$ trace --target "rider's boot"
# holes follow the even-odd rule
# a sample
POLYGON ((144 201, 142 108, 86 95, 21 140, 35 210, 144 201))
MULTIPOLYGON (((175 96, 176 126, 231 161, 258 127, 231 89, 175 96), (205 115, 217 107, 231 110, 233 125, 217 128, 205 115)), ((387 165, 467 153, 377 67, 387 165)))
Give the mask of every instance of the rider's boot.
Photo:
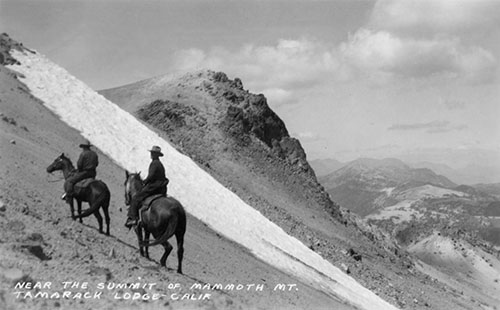
POLYGON ((126 223, 125 222, 125 227, 130 228, 136 225, 137 225, 137 219, 133 219, 129 217, 128 216, 126 223))
POLYGON ((65 199, 67 203, 71 203, 72 199, 73 201, 73 196, 71 194, 67 193, 63 196, 65 196, 64 199, 64 201, 65 199))

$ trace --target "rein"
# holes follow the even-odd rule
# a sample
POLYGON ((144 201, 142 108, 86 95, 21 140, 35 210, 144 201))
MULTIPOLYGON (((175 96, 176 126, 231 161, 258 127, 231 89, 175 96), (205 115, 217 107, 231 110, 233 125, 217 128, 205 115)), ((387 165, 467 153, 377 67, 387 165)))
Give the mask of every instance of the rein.
POLYGON ((51 183, 58 182, 62 180, 64 180, 68 177, 72 176, 76 171, 70 159, 65 157, 63 158, 64 153, 63 155, 57 158, 49 167, 52 167, 52 172, 50 172, 51 176, 54 171, 61 171, 63 176, 58 179, 51 180, 46 178, 46 181, 51 183), (56 163, 58 164, 57 166, 53 167, 56 163))
MULTIPOLYGON (((49 180, 51 179, 46 178, 46 181, 50 183, 53 183, 58 182, 64 180, 64 176, 60 176, 62 177, 59 177, 59 179, 49 180)), ((50 175, 53 175, 51 172, 50 175)))

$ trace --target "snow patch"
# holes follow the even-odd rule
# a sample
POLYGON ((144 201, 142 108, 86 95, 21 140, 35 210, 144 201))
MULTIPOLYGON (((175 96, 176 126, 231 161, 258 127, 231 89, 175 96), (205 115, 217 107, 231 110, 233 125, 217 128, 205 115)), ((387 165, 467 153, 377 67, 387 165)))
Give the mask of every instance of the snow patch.
MULTIPOLYGON (((393 206, 385 207, 376 212, 365 217, 368 219, 381 220, 391 219, 396 224, 420 219, 423 215, 423 212, 428 210, 420 210, 416 207, 419 202, 427 199, 436 198, 441 198, 454 196, 457 197, 463 197, 468 195, 462 192, 438 187, 431 185, 425 185, 406 190, 393 196, 394 198, 400 201, 393 206)), ((380 191, 386 193, 389 197, 395 188, 385 188, 380 191)), ((429 212, 437 218, 443 214, 434 211, 429 212)))
POLYGON ((464 197, 468 195, 463 192, 453 190, 434 186, 429 184, 422 186, 416 187, 405 191, 398 195, 398 198, 403 198, 409 200, 419 200, 431 198, 442 198, 448 196, 464 197))
POLYGON ((380 190, 380 191, 385 193, 387 197, 391 196, 392 193, 395 188, 396 187, 393 187, 389 188, 385 188, 380 190))
POLYGON ((411 200, 404 200, 394 205, 380 210, 376 213, 371 214, 365 217, 368 219, 381 220, 388 219, 392 219, 394 223, 399 224, 397 223, 408 222, 413 219, 418 219, 424 216, 417 211, 419 210, 415 210, 412 206, 415 202, 411 200))

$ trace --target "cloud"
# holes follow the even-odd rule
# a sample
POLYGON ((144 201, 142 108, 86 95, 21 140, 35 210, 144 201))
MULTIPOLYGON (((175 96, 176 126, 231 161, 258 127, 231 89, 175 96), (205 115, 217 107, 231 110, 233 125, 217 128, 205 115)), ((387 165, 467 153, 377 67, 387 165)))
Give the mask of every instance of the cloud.
POLYGON ((468 126, 464 124, 457 125, 453 125, 447 121, 436 121, 438 120, 430 122, 424 123, 402 124, 395 124, 389 127, 388 130, 401 131, 418 131, 422 130, 428 133, 443 133, 453 131, 457 131, 464 130, 468 128, 468 126))
POLYGON ((431 129, 442 128, 449 125, 449 122, 445 121, 434 121, 425 123, 403 124, 395 124, 388 128, 390 130, 410 130, 431 129))
POLYGON ((336 72, 341 72, 342 65, 335 49, 330 48, 325 44, 305 39, 297 40, 279 40, 276 45, 257 46, 250 44, 244 46, 238 50, 232 51, 222 48, 214 48, 207 52, 196 49, 180 50, 173 59, 173 70, 191 70, 205 68, 224 71, 229 74, 233 74, 246 77, 245 85, 248 85, 258 90, 271 89, 276 96, 281 91, 281 96, 291 89, 298 89, 307 88, 316 84, 327 77, 331 77, 333 72, 340 77, 336 72))
POLYGON ((317 135, 309 131, 305 131, 307 132, 292 133, 292 136, 294 136, 298 138, 301 142, 305 143, 309 143, 316 142, 324 140, 323 139, 317 135))
POLYGON ((297 99, 294 96, 292 91, 290 91, 280 88, 268 88, 270 89, 265 89, 261 91, 265 95, 269 102, 271 102, 274 107, 276 107, 284 104, 288 104, 297 103, 297 99))
POLYGON ((190 49, 181 50, 175 53, 174 58, 174 63, 173 70, 183 71, 187 71, 195 69, 199 69, 205 65, 207 58, 205 52, 199 49, 192 48, 190 49))
POLYGON ((252 91, 268 93, 279 104, 293 97, 292 93, 322 84, 351 81, 361 76, 370 76, 379 82, 387 80, 392 81, 396 78, 409 78, 420 79, 433 78, 458 79, 475 84, 489 82, 495 78, 497 62, 495 58, 489 51, 477 46, 465 46, 458 37, 440 37, 425 39, 402 38, 390 32, 384 31, 375 31, 363 28, 349 36, 348 40, 337 46, 309 39, 289 40, 280 40, 274 45, 257 46, 250 44, 233 51, 223 48, 213 48, 207 51, 196 49, 179 50, 174 56, 172 62, 172 70, 187 71, 205 68, 225 72, 231 76, 243 78, 245 85, 252 91))
POLYGON ((371 14, 369 25, 375 29, 383 29, 398 33, 417 34, 426 34, 439 32, 446 33, 461 33, 469 31, 478 31, 498 24, 498 16, 500 16, 500 2, 491 0, 382 0, 377 1, 371 14))
POLYGON ((277 105, 296 103, 304 93, 312 94, 312 88, 320 93, 332 88, 331 85, 347 82, 368 82, 380 85, 390 84, 398 81, 417 80, 427 83, 435 83, 451 81, 474 85, 493 82, 497 76, 497 60, 490 50, 466 40, 459 30, 464 28, 476 30, 497 23, 497 15, 493 14, 500 5, 490 4, 497 1, 469 0, 381 0, 376 2, 368 22, 361 28, 349 35, 344 42, 337 44, 312 38, 284 39, 277 40, 275 44, 260 45, 248 44, 236 49, 217 47, 205 50, 193 48, 178 51, 171 60, 171 70, 184 72, 205 68, 224 72, 233 77, 238 77, 242 79, 246 88, 253 92, 260 92, 269 97, 270 104, 277 105))
POLYGON ((443 104, 447 109, 452 110, 461 110, 465 108, 466 107, 466 103, 464 101, 453 99, 444 99, 446 100, 441 100, 443 104))
POLYGON ((480 47, 462 45, 459 38, 444 38, 440 37, 429 39, 422 39, 402 38, 386 31, 374 31, 367 29, 361 29, 349 37, 348 41, 340 46, 341 53, 353 65, 363 71, 382 72, 402 77, 415 78, 423 78, 436 76, 450 78, 461 78, 470 82, 479 83, 493 80, 496 70, 496 59, 491 53, 480 47))
POLYGON ((425 132, 433 134, 436 133, 443 133, 455 131, 460 131, 465 130, 469 127, 467 125, 463 124, 458 124, 460 125, 448 126, 442 127, 430 128, 425 132))
POLYGON ((367 24, 352 35, 342 46, 342 51, 351 62, 357 67, 359 72, 375 76, 404 77, 420 79, 431 78, 459 79, 470 84, 479 84, 492 82, 496 78, 497 60, 489 50, 479 45, 474 38, 492 36, 491 28, 498 32, 500 24, 500 1, 481 0, 379 0, 375 4, 367 24))

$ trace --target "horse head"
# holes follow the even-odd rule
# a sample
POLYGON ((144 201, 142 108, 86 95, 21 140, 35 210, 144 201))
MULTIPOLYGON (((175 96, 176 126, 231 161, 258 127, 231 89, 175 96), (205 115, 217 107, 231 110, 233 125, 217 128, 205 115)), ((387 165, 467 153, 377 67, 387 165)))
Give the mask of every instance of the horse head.
POLYGON ((126 170, 126 179, 124 184, 125 186, 125 204, 128 205, 130 204, 132 198, 136 193, 142 189, 143 185, 143 181, 140 175, 140 171, 139 173, 130 173, 126 170))
POLYGON ((49 165, 46 169, 48 173, 53 173, 51 172, 56 171, 60 170, 64 171, 64 169, 69 169, 69 170, 73 169, 73 166, 69 158, 67 158, 63 153, 55 159, 52 164, 49 165))

